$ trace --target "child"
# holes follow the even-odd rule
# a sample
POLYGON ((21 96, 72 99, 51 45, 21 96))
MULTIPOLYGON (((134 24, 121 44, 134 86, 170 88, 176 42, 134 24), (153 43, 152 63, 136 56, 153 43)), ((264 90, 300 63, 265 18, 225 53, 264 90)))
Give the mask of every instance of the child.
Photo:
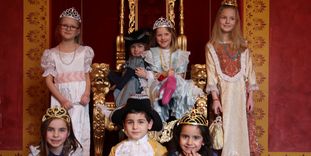
POLYGON ((117 107, 120 107, 125 104, 129 96, 136 94, 147 94, 147 80, 146 82, 147 76, 147 70, 146 72, 147 65, 142 56, 143 52, 148 49, 149 45, 150 31, 142 29, 132 33, 125 37, 125 43, 128 50, 130 51, 130 55, 125 65, 125 70, 122 77, 111 71, 108 76, 110 81, 115 84, 115 88, 114 92, 115 102, 117 107))
POLYGON ((215 22, 213 27, 211 39, 206 46, 206 59, 207 75, 208 75, 206 91, 212 95, 213 101, 212 107, 215 114, 222 113, 223 117, 224 143, 222 152, 222 156, 237 155, 250 156, 250 146, 247 117, 247 113, 251 113, 254 107, 253 98, 253 91, 258 89, 254 68, 252 62, 251 55, 246 42, 242 35, 240 24, 240 19, 236 0, 224 0, 216 16, 215 22))
POLYGON ((116 109, 116 110, 112 112, 111 117, 112 122, 118 125, 122 125, 124 129, 124 132, 128 138, 125 140, 119 143, 111 149, 109 156, 119 155, 124 156, 163 156, 167 154, 167 149, 155 140, 149 139, 147 134, 149 130, 154 131, 159 131, 163 128, 161 119, 157 112, 153 110, 151 106, 150 101, 147 96, 135 97, 130 97, 125 105, 116 109))
POLYGON ((42 119, 41 130, 41 142, 39 146, 33 147, 35 146, 30 146, 30 152, 29 156, 82 156, 82 151, 80 143, 77 140, 74 135, 72 128, 71 120, 69 115, 65 109, 61 107, 56 107, 52 108, 48 108, 45 114, 42 119))
POLYGON ((208 122, 204 116, 199 112, 195 109, 192 112, 185 114, 185 116, 180 119, 175 126, 173 133, 173 142, 177 145, 176 149, 171 150, 169 154, 169 156, 210 156, 211 154, 210 141, 209 137, 208 122))
POLYGON ((154 106, 154 108, 160 115, 163 121, 167 121, 171 116, 175 117, 179 119, 188 111, 194 106, 195 100, 197 96, 203 94, 203 91, 194 85, 194 83, 190 80, 185 80, 184 78, 187 71, 187 66, 189 62, 188 57, 189 59, 190 52, 177 49, 177 39, 174 27, 170 21, 166 19, 161 17, 155 22, 153 27, 155 39, 155 47, 151 48, 146 52, 145 56, 145 60, 150 66, 153 73, 154 80, 151 84, 149 88, 150 92, 150 98, 154 106))
POLYGON ((51 101, 51 107, 63 107, 68 110, 71 117, 74 133, 76 137, 83 147, 84 156, 90 155, 89 151, 90 147, 90 127, 89 110, 90 82, 89 73, 91 69, 90 65, 91 65, 94 53, 91 47, 79 45, 80 29, 81 21, 79 13, 73 8, 70 8, 62 12, 58 26, 56 31, 61 38, 61 42, 55 47, 51 49, 46 49, 42 57, 41 64, 44 70, 43 76, 45 77, 47 86, 52 94, 51 101))

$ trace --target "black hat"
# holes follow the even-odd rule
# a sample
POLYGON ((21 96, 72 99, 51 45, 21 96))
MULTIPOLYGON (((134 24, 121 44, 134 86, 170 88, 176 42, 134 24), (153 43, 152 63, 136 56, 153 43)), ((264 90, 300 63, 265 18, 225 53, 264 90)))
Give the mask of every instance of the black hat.
POLYGON ((151 104, 149 98, 145 97, 130 97, 125 105, 114 110, 111 115, 111 121, 116 124, 121 125, 123 124, 123 121, 125 117, 131 110, 140 111, 147 113, 152 119, 153 120, 153 124, 151 130, 155 131, 159 131, 163 129, 162 121, 159 115, 151 106, 151 104))
POLYGON ((125 44, 127 48, 130 48, 131 45, 135 43, 139 43, 148 44, 151 36, 151 30, 145 29, 142 29, 135 31, 124 37, 125 41, 125 44))

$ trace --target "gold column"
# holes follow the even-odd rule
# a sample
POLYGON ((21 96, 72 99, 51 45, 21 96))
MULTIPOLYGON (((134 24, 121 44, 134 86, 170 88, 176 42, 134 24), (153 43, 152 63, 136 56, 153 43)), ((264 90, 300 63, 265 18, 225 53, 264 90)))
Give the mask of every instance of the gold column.
POLYGON ((120 11, 120 22, 119 20, 120 28, 120 33, 117 37, 116 42, 116 50, 117 48, 116 57, 116 68, 117 70, 121 70, 122 68, 122 66, 125 62, 125 52, 124 35, 124 0, 121 0, 120 11))
POLYGON ((180 0, 180 33, 177 39, 178 47, 182 50, 186 51, 187 49, 187 38, 184 34, 184 13, 183 0, 180 0))

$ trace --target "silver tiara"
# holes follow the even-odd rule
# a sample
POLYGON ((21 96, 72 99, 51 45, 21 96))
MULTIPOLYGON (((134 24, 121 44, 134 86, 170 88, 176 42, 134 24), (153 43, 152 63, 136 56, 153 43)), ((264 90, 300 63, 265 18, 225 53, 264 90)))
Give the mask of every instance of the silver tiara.
POLYGON ((164 27, 173 28, 174 30, 174 27, 172 23, 168 20, 165 18, 161 17, 157 20, 156 20, 153 26, 153 30, 158 29, 156 28, 164 27))
POLYGON ((73 7, 71 8, 69 8, 62 12, 62 15, 61 13, 60 18, 65 17, 73 18, 74 19, 80 22, 81 24, 81 18, 77 10, 73 7))

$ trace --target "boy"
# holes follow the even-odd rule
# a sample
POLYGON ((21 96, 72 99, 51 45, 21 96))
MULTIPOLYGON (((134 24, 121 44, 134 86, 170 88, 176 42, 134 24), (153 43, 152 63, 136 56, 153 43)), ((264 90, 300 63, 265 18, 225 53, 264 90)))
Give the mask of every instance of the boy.
POLYGON ((156 131, 160 131, 163 127, 161 119, 159 115, 151 106, 150 101, 147 96, 140 95, 140 97, 136 96, 137 97, 130 97, 127 102, 123 107, 120 107, 113 111, 111 115, 111 121, 116 124, 121 126, 122 125, 124 129, 124 133, 126 134, 127 138, 113 147, 112 148, 109 156, 121 155, 132 156, 162 156, 167 154, 167 149, 155 140, 148 138, 148 130, 156 131))

